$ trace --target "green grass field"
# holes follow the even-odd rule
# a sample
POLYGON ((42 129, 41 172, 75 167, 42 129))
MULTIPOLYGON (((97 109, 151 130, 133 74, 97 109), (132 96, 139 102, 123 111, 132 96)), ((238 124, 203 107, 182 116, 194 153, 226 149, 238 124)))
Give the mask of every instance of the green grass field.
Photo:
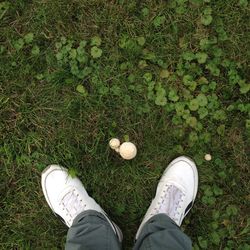
POLYGON ((52 214, 43 196, 40 181, 42 170, 49 164, 55 163, 70 168, 71 174, 77 174, 89 192, 121 228, 124 234, 124 249, 131 249, 137 228, 154 195, 158 180, 168 163, 178 155, 187 155, 195 160, 199 173, 199 189, 195 205, 181 227, 193 240, 194 249, 225 249, 249 250, 250 224, 249 213, 250 190, 249 183, 250 87, 249 78, 250 72, 249 61, 250 41, 249 24, 250 8, 248 0, 184 0, 152 1, 118 0, 109 1, 95 0, 59 0, 24 0, 12 1, 0 2, 0 219, 0 249, 63 249, 68 228, 52 214), (117 137, 124 141, 128 139, 138 146, 138 156, 130 161, 123 160, 107 146, 111 137, 117 137), (205 161, 203 156, 208 153, 212 155, 212 161, 205 161))

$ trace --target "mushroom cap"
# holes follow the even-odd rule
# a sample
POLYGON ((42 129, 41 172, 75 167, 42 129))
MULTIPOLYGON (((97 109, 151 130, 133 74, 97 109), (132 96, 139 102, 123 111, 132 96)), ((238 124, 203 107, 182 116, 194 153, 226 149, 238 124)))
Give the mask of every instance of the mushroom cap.
POLYGON ((212 158, 213 157, 209 154, 206 154, 204 158, 205 158, 206 161, 210 161, 212 158))
POLYGON ((113 138, 109 141, 109 146, 113 149, 115 149, 119 148, 120 144, 120 143, 119 139, 115 138, 113 138))
POLYGON ((137 152, 137 148, 136 147, 133 143, 129 142, 124 142, 120 147, 120 154, 122 158, 128 160, 132 159, 136 156, 137 152))

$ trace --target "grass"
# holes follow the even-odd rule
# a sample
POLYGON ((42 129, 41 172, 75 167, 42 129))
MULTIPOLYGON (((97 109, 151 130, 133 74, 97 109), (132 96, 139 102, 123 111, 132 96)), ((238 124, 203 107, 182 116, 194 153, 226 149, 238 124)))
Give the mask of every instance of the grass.
POLYGON ((19 0, 14 2, 8 1, 0 3, 0 159, 1 169, 0 178, 1 208, 0 249, 63 249, 67 229, 51 212, 44 199, 40 184, 41 171, 50 163, 60 164, 76 172, 88 191, 122 229, 125 237, 124 248, 130 250, 138 226, 154 195, 157 182, 168 163, 182 153, 191 157, 197 162, 200 177, 198 197, 193 208, 181 227, 192 238, 194 249, 250 249, 249 240, 249 150, 249 48, 248 21, 249 5, 247 0, 215 1, 192 0, 188 1, 80 1, 36 1, 19 0), (108 140, 113 137, 123 138, 128 135, 138 148, 138 155, 133 161, 123 161, 108 148, 108 140), (78 62, 77 69, 70 66, 74 60, 66 53, 62 52, 65 44, 55 47, 65 39, 66 44, 72 40, 72 49, 77 49, 81 41, 87 41, 81 59, 89 61, 85 64, 78 62), (97 44, 97 53, 91 54, 94 36, 101 37, 101 45, 97 44), (93 71, 82 77, 78 71, 87 68, 93 71), (206 162, 203 157, 207 153, 212 154, 212 161, 206 162), (217 42, 204 44, 206 38, 217 42), (79 84, 82 91, 76 91, 79 84), (202 99, 197 98, 202 93, 202 99))

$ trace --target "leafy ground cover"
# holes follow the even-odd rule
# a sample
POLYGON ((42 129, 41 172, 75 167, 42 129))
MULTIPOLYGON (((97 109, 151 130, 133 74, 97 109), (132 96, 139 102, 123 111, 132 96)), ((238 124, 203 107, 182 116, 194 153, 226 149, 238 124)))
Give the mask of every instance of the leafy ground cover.
POLYGON ((231 249, 248 250, 250 226, 249 213, 249 147, 250 116, 249 79, 249 5, 247 0, 216 0, 126 1, 122 0, 112 1, 21 0, 17 1, 4 1, 0 3, 0 159, 1 166, 0 181, 1 226, 0 231, 0 249, 63 249, 67 229, 51 212, 44 200, 40 184, 40 174, 47 164, 56 163, 68 167, 72 175, 77 174, 91 194, 122 229, 125 237, 124 249, 130 249, 138 226, 154 194, 157 182, 166 166, 174 157, 184 154, 193 158, 197 163, 200 179, 197 200, 189 216, 185 219, 182 228, 193 240, 194 249, 231 249), (108 140, 113 137, 128 138, 138 146, 138 155, 133 161, 123 161, 108 148, 108 140), (208 162, 203 159, 206 153, 212 154, 212 160, 208 162))

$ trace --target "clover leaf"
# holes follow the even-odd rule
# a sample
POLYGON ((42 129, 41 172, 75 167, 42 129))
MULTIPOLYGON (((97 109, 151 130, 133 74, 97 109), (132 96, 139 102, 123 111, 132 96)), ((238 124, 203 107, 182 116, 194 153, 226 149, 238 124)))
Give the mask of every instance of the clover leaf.
POLYGON ((24 36, 24 40, 26 44, 32 43, 32 42, 34 38, 34 34, 33 33, 29 33, 24 36))
POLYGON ((99 48, 95 46, 91 48, 91 55, 93 58, 97 58, 101 57, 102 53, 102 49, 99 48))
POLYGON ((166 97, 162 96, 156 96, 155 103, 156 105, 161 106, 165 106, 167 104, 167 100, 166 97))
POLYGON ((80 84, 78 85, 77 86, 76 90, 80 93, 81 93, 85 98, 88 94, 84 86, 80 84))
POLYGON ((168 78, 170 76, 170 72, 168 70, 164 69, 162 71, 161 69, 160 76, 162 78, 168 78))
POLYGON ((177 102, 179 99, 179 97, 176 91, 177 90, 171 89, 169 92, 168 96, 169 100, 174 101, 172 102, 177 102))
POLYGON ((187 51, 188 52, 184 52, 182 56, 184 60, 189 61, 193 60, 194 58, 195 60, 195 54, 193 52, 187 51))
POLYGON ((206 96, 205 95, 201 93, 202 94, 199 94, 196 98, 197 102, 198 100, 199 106, 203 107, 207 105, 208 101, 206 96))
POLYGON ((218 134, 222 136, 225 134, 225 125, 223 124, 219 126, 216 131, 217 131, 218 134))
POLYGON ((200 120, 201 119, 205 118, 208 114, 208 112, 207 108, 203 107, 202 107, 200 108, 199 108, 198 112, 200 120))
POLYGON ((227 117, 225 111, 223 110, 219 110, 215 111, 215 113, 213 114, 213 118, 216 120, 220 120, 221 121, 226 120, 227 117))
POLYGON ((188 117, 186 120, 186 122, 190 127, 195 128, 197 125, 197 121, 196 117, 188 117))
POLYGON ((15 41, 13 45, 14 45, 14 48, 18 51, 22 49, 24 45, 24 40, 21 38, 19 38, 19 39, 15 41))
POLYGON ((166 18, 164 17, 166 16, 158 16, 153 20, 153 24, 156 28, 160 26, 164 23, 166 18))
POLYGON ((191 111, 195 111, 198 110, 199 106, 199 101, 197 99, 193 99, 189 102, 188 106, 191 111))
POLYGON ((91 44, 89 45, 94 46, 100 46, 101 45, 102 39, 98 36, 94 36, 91 40, 91 44))
POLYGON ((143 46, 144 45, 146 41, 144 37, 138 37, 137 39, 137 43, 141 46, 143 46))
POLYGON ((150 72, 148 72, 144 74, 143 77, 144 78, 146 82, 150 82, 151 81, 153 76, 152 75, 150 72))
POLYGON ((196 58, 199 64, 204 64, 206 61, 208 57, 209 56, 205 53, 203 52, 200 52, 196 53, 196 58))
POLYGON ((214 18, 210 15, 202 15, 201 18, 201 23, 206 26, 208 26, 210 23, 211 25, 211 23, 213 19, 214 18))
POLYGON ((36 45, 34 45, 31 51, 31 54, 35 56, 40 54, 40 48, 36 45))

